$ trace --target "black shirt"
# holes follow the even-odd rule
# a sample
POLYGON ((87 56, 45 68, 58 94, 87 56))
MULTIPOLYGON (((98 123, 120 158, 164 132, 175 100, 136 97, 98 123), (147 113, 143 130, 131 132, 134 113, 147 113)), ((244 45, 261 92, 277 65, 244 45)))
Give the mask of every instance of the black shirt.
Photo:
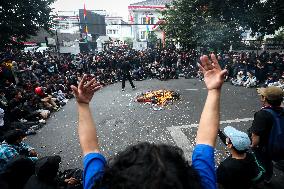
POLYGON ((124 75, 125 74, 130 74, 131 66, 129 62, 127 61, 126 60, 123 64, 122 62, 121 69, 124 75))
MULTIPOLYGON (((252 125, 252 126, 249 130, 250 135, 251 133, 255 133, 253 134, 260 136, 260 141, 258 145, 260 147, 264 147, 268 145, 271 128, 272 128, 274 120, 272 114, 263 109, 255 113, 254 118, 252 125)), ((280 107, 276 107, 272 109, 279 113, 282 111, 282 108, 280 107)))
POLYGON ((247 153, 247 155, 245 159, 236 159, 231 157, 231 156, 226 159, 221 163, 217 169, 217 182, 222 185, 225 189, 248 189, 252 186, 252 182, 251 180, 257 176, 259 172, 253 156, 249 153, 247 153))

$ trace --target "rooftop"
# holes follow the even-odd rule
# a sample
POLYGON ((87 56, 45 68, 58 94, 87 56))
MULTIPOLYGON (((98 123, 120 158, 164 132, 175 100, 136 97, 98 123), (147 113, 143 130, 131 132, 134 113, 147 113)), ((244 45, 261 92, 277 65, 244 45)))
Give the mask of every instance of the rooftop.
POLYGON ((137 6, 135 5, 140 6, 142 5, 143 6, 149 6, 147 5, 156 6, 165 5, 170 3, 174 0, 146 0, 144 1, 139 2, 135 3, 129 5, 132 6, 137 6))

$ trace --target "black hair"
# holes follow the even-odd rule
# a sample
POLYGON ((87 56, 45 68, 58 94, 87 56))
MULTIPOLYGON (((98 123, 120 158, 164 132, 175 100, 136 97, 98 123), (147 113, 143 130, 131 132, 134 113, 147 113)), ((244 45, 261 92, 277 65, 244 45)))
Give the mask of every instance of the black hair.
POLYGON ((15 144, 17 140, 21 139, 26 136, 25 132, 24 131, 19 129, 20 130, 12 130, 7 132, 4 137, 5 141, 9 144, 15 144))
POLYGON ((197 189, 201 188, 200 179, 198 174, 195 169, 191 167, 187 161, 185 160, 183 151, 178 147, 162 144, 157 145, 146 142, 128 147, 126 150, 121 152, 111 160, 105 170, 104 175, 98 183, 95 183, 94 189, 101 188, 101 187, 111 189, 163 189, 183 189, 187 188, 192 189, 197 189))
POLYGON ((275 100, 269 100, 266 98, 265 98, 268 104, 269 104, 274 107, 280 106, 283 100, 283 98, 275 100))

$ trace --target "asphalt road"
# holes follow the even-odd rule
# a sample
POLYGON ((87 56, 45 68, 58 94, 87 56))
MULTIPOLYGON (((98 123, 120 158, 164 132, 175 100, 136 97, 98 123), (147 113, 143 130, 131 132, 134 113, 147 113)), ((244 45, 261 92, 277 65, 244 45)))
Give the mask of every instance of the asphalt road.
MULTIPOLYGON (((126 92, 121 92, 121 83, 114 84, 106 87, 96 93, 92 102, 91 107, 97 128, 102 153, 108 158, 115 155, 119 151, 123 150, 129 145, 144 141, 177 145, 183 149, 187 158, 190 159, 191 152, 194 144, 194 139, 196 135, 197 126, 207 93, 203 82, 195 79, 182 79, 165 81, 154 80, 150 80, 135 82, 137 89, 133 91, 128 82, 126 85, 126 92), (135 97, 143 92, 156 89, 167 89, 174 90, 180 93, 181 99, 159 111, 155 111, 151 105, 135 102, 135 97)), ((44 127, 35 135, 28 138, 26 142, 35 147, 41 156, 57 154, 62 157, 62 169, 71 168, 82 167, 82 157, 78 139, 77 128, 77 113, 75 100, 71 100, 62 110, 53 114, 44 127)), ((261 105, 256 90, 233 86, 226 82, 222 88, 221 107, 221 128, 230 125, 239 129, 245 131, 250 127, 252 120, 255 111, 259 110, 261 105)), ((227 154, 225 146, 218 141, 216 153, 216 160, 218 164, 227 154)), ((276 171, 277 176, 274 182, 276 185, 268 188, 284 188, 283 180, 283 173, 276 171)))

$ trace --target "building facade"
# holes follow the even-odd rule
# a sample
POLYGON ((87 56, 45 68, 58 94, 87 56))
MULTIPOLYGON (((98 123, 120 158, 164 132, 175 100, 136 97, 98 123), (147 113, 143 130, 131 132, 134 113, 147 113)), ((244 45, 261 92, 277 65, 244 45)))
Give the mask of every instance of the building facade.
POLYGON ((132 24, 132 33, 133 41, 134 41, 133 45, 135 49, 144 49, 148 47, 148 39, 151 32, 154 32, 161 41, 164 36, 163 31, 158 29, 158 25, 161 21, 160 19, 162 15, 161 16, 161 11, 162 11, 166 8, 166 4, 170 4, 173 0, 148 0, 128 5, 129 17, 129 23, 132 24))
POLYGON ((126 37, 127 38, 131 38, 132 37, 131 32, 131 27, 127 22, 123 21, 122 17, 111 16, 107 16, 105 17, 106 27, 106 34, 107 36, 112 38, 116 40, 124 41, 126 37))

